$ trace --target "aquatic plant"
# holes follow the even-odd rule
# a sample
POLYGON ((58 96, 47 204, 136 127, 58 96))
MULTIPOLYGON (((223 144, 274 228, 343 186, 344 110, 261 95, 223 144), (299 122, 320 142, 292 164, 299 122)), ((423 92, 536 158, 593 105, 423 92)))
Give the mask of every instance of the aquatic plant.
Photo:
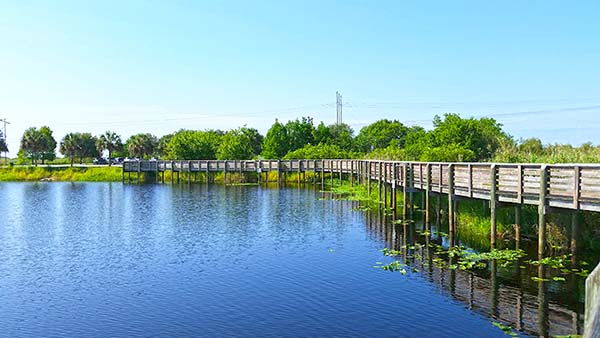
POLYGON ((506 335, 508 335, 512 337, 517 337, 518 335, 517 333, 513 331, 512 327, 504 325, 500 323, 496 322, 492 322, 492 325, 498 328, 503 331, 506 335))

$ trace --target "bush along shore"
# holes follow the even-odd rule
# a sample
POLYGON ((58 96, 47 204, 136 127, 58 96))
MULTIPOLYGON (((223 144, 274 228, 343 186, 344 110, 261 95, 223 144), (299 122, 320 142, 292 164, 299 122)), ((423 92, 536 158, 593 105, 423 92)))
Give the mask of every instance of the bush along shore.
POLYGON ((120 182, 122 178, 122 167, 48 167, 40 166, 36 167, 30 166, 0 167, 0 181, 64 181, 71 182, 75 181, 90 182, 120 182))

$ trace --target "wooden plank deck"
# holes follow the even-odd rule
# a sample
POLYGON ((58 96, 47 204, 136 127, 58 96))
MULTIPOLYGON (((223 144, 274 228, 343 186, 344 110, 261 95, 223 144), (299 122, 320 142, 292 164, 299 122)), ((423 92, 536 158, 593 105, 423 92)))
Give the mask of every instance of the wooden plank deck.
POLYGON ((229 172, 265 172, 298 173, 310 172, 348 175, 360 179, 369 180, 412 191, 425 191, 461 197, 516 204, 542 205, 546 207, 600 212, 600 165, 592 164, 558 164, 554 165, 538 164, 453 163, 440 163, 331 159, 326 160, 260 160, 238 161, 200 160, 170 161, 124 161, 122 173, 162 172, 166 171, 196 173, 229 172))

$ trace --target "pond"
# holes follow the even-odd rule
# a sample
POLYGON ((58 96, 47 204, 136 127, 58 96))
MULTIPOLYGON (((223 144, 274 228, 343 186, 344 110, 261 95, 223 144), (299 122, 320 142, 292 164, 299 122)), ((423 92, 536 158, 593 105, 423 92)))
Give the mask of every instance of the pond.
MULTIPOLYGON (((542 286, 522 285, 513 274, 529 272, 491 270, 480 273, 442 268, 405 258, 414 267, 407 275, 374 268, 378 262, 391 262, 381 251, 386 247, 401 247, 419 240, 419 224, 395 224, 379 213, 356 211, 356 202, 327 199, 314 189, 283 188, 279 189, 253 186, 227 187, 216 185, 126 185, 110 183, 0 183, 0 332, 6 337, 83 336, 109 337, 189 336, 327 336, 476 337, 506 337, 492 322, 508 323, 523 330, 520 336, 543 334, 571 334, 580 329, 582 319, 580 301, 556 296, 562 287, 547 282, 542 286)), ((433 236, 430 240, 444 245, 444 239, 433 236)))

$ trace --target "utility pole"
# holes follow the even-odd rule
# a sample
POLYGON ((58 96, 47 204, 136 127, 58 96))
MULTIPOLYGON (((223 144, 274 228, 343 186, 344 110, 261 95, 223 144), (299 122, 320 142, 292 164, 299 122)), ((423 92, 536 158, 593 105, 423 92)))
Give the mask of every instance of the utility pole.
MULTIPOLYGON (((4 126, 3 127, 3 138, 5 146, 8 147, 6 131, 6 125, 9 124, 10 124, 10 121, 9 123, 5 117, 4 119, 0 119, 0 122, 3 122, 4 126)), ((5 164, 8 163, 7 160, 7 155, 8 151, 6 151, 5 153, 4 151, 5 159, 5 164)))
POLYGON ((342 108, 343 106, 342 101, 342 97, 340 93, 336 91, 336 122, 338 125, 342 123, 342 108))

